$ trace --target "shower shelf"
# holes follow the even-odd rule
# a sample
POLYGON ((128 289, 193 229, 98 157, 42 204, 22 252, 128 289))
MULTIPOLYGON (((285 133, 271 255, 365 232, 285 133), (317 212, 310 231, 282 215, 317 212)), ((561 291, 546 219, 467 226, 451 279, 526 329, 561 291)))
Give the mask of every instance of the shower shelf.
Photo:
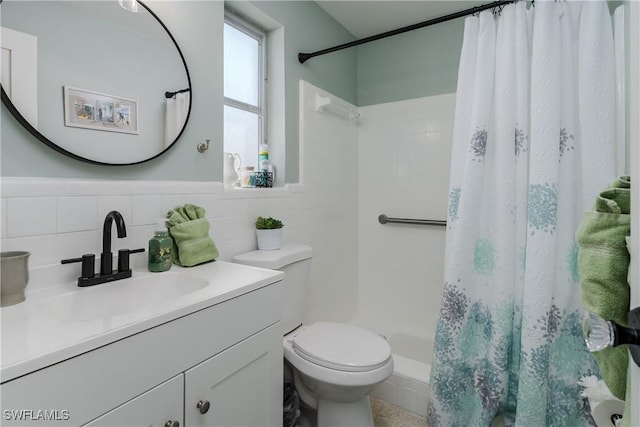
POLYGON ((360 119, 361 115, 356 107, 346 102, 330 96, 322 96, 317 93, 315 97, 316 107, 316 111, 321 112, 326 112, 351 120, 360 119))

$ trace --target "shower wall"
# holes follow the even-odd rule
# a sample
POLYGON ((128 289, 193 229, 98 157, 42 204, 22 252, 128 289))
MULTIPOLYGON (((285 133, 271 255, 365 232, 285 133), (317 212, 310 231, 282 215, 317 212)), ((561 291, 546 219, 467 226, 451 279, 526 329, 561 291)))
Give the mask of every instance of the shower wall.
POLYGON ((313 254, 307 299, 305 322, 309 323, 322 320, 328 321, 349 322, 356 310, 358 295, 357 261, 358 243, 357 237, 358 205, 357 141, 358 130, 357 123, 331 113, 317 111, 316 97, 339 98, 307 82, 301 80, 299 84, 300 144, 300 183, 292 186, 300 185, 304 190, 303 198, 310 210, 292 218, 288 222, 295 224, 310 225, 308 238, 303 241, 313 246, 313 254))
POLYGON ((353 322, 386 335, 395 354, 424 363, 430 362, 435 330, 442 293, 445 234, 445 227, 435 226, 392 224, 381 225, 378 221, 378 215, 383 214, 393 217, 446 220, 450 156, 455 100, 455 93, 361 107, 358 133, 358 310, 353 322))
POLYGON ((335 232, 335 243, 330 249, 331 255, 325 264, 326 251, 315 248, 306 321, 330 320, 348 322, 368 328, 386 336, 395 354, 424 363, 430 363, 434 334, 442 295, 445 234, 445 227, 378 223, 378 215, 442 220, 446 218, 450 156, 455 98, 455 94, 446 94, 360 107, 361 118, 354 121, 325 112, 316 111, 315 96, 335 96, 306 82, 300 82, 300 136, 301 158, 308 159, 301 166, 301 184, 306 188, 317 189, 318 210, 330 201, 339 203, 340 209, 319 213, 318 219, 336 226, 324 230, 325 236, 335 232))
POLYGON ((340 211, 330 210, 318 217, 336 226, 326 230, 321 241, 335 241, 331 248, 314 248, 306 322, 325 320, 346 322, 362 326, 386 336, 394 352, 395 373, 372 392, 372 396, 385 400, 421 416, 425 416, 431 355, 442 293, 445 234, 445 227, 390 224, 378 224, 377 215, 446 220, 450 155, 454 111, 455 93, 360 107, 361 118, 354 121, 316 110, 315 97, 332 95, 306 82, 300 82, 300 136, 301 158, 313 160, 301 163, 301 183, 305 188, 322 190, 316 200, 338 203, 340 211))

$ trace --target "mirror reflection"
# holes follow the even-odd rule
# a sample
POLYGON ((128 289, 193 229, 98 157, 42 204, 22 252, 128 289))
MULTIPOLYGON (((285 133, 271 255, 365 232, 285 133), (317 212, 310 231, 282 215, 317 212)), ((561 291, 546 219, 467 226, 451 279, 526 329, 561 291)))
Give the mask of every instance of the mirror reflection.
POLYGON ((137 12, 128 11, 116 1, 34 1, 6 0, 1 3, 2 47, 2 88, 6 95, 3 100, 9 109, 35 136, 55 149, 88 162, 117 165, 139 163, 158 156, 174 144, 185 126, 190 110, 190 81, 188 71, 180 50, 165 26, 144 4, 139 2, 137 12))

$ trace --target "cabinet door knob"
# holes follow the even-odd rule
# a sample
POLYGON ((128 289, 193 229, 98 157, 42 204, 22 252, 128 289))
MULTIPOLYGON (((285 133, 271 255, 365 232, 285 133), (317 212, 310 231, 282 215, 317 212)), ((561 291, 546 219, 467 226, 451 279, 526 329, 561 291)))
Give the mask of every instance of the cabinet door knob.
POLYGON ((198 409, 201 414, 203 414, 207 413, 210 407, 210 402, 205 400, 205 401, 200 400, 196 405, 197 410, 198 409))
POLYGON ((165 423, 164 427, 180 427, 179 421, 176 421, 170 420, 165 423))

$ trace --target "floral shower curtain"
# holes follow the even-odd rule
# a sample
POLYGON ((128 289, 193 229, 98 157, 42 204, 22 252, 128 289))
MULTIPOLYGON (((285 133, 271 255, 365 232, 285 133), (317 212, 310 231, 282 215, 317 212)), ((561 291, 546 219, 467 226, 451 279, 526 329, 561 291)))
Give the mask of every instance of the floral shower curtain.
POLYGON ((458 80, 450 185, 445 270, 445 286, 434 349, 428 417, 428 426, 489 426, 495 418, 502 418, 508 426, 578 426, 591 424, 588 407, 583 402, 577 382, 583 375, 597 374, 597 367, 584 345, 577 267, 577 246, 573 237, 584 211, 590 208, 597 193, 615 178, 615 67, 611 18, 605 1, 555 2, 538 0, 529 10, 524 2, 508 5, 497 16, 488 11, 466 19, 458 80))

